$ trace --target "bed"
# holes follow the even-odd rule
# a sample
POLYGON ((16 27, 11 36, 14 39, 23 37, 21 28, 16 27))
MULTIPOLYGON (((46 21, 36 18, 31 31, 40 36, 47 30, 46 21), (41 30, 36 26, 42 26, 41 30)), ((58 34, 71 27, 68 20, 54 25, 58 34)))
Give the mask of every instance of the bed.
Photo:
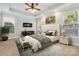
POLYGON ((24 48, 24 47, 29 47, 30 46, 31 49, 33 52, 36 52, 47 47, 58 41, 58 36, 57 35, 54 35, 54 36, 53 35, 50 35, 51 32, 49 32, 44 35, 44 34, 34 34, 34 35, 25 36, 25 37, 21 38, 19 40, 22 46, 24 48), (49 33, 49 34, 48 34, 49 33))
POLYGON ((49 46, 58 41, 59 37, 58 39, 59 35, 58 37, 58 29, 53 29, 55 30, 50 30, 46 32, 40 33, 42 34, 37 34, 26 36, 22 38, 19 39, 20 42, 23 48, 24 48, 24 46, 31 48, 32 51, 35 52, 36 52, 49 46))

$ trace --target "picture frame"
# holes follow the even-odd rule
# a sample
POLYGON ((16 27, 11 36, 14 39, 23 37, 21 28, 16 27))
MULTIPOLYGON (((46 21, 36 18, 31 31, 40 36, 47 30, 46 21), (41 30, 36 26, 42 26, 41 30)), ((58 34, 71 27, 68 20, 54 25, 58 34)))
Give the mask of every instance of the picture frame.
POLYGON ((49 16, 48 18, 47 16, 45 23, 47 24, 51 24, 55 23, 55 16, 49 16))
POLYGON ((32 23, 23 23, 23 27, 32 27, 32 23))

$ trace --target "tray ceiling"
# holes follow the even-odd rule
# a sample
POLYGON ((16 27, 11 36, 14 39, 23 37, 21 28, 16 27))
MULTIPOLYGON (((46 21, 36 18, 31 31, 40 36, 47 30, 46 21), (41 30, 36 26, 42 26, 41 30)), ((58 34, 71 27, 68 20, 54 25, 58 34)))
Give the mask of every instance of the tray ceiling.
POLYGON ((32 16, 41 14, 42 13, 48 11, 46 10, 54 9, 64 4, 65 3, 39 3, 38 8, 42 9, 38 12, 33 13, 27 10, 24 9, 28 8, 27 4, 26 6, 25 3, 3 3, 1 4, 0 5, 1 6, 7 8, 7 6, 10 10, 10 11, 18 13, 23 13, 28 15, 32 15, 32 16))

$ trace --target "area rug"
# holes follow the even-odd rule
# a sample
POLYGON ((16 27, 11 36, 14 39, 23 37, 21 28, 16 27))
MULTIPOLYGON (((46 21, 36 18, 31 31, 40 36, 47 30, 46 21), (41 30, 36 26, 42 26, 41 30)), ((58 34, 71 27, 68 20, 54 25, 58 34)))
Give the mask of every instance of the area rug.
POLYGON ((33 53, 31 49, 29 48, 22 48, 22 46, 18 43, 16 41, 16 43, 20 56, 31 56, 33 53))
MULTIPOLYGON (((40 53, 43 53, 43 51, 46 52, 44 50, 48 48, 48 47, 45 48, 37 52, 31 52, 33 51, 29 48, 21 48, 23 47, 19 44, 21 43, 17 43, 16 41, 16 43, 20 56, 39 56, 40 53)), ((51 46, 50 44, 49 48, 51 46)), ((55 43, 54 42, 54 44, 55 44, 55 43)), ((53 45, 53 44, 52 43, 52 45, 53 45)), ((47 54, 48 54, 48 53, 47 52, 47 54)))
POLYGON ((53 44, 50 46, 46 48, 35 53, 32 52, 31 49, 26 48, 24 49, 22 48, 20 44, 17 44, 18 49, 21 56, 79 56, 79 47, 71 45, 69 46, 58 43, 54 43, 56 44, 53 44))

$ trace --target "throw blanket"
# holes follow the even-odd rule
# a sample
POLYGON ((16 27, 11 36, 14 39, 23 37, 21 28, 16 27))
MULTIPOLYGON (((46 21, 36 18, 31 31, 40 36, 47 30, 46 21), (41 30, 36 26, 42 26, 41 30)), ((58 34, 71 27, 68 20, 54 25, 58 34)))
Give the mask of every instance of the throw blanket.
POLYGON ((29 36, 25 36, 23 39, 31 45, 33 47, 31 48, 34 52, 38 51, 39 48, 41 48, 41 45, 39 41, 29 36))
POLYGON ((34 35, 26 36, 25 35, 24 40, 29 43, 32 47, 32 50, 35 52, 39 50, 40 49, 46 48, 47 47, 51 45, 52 44, 51 40, 47 37, 43 35, 37 34, 39 35, 34 35))
POLYGON ((43 48, 47 47, 51 44, 51 40, 47 37, 43 35, 37 34, 35 35, 30 35, 30 37, 34 38, 40 42, 42 47, 43 48))

